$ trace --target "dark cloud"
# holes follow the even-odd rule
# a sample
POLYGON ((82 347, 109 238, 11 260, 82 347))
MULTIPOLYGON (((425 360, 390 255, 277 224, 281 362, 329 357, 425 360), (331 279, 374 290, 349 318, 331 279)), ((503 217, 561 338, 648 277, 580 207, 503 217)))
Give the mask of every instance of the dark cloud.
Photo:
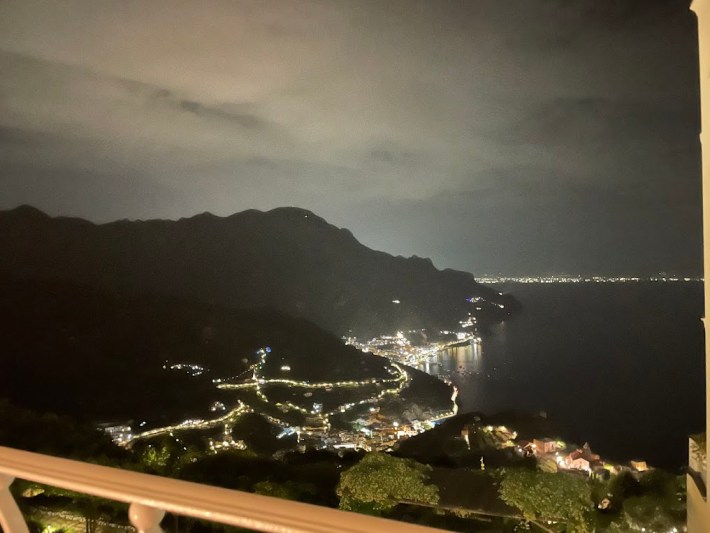
POLYGON ((390 165, 409 165, 415 163, 417 158, 416 154, 392 141, 387 141, 375 145, 369 152, 369 156, 375 163, 382 163, 390 165))
POLYGON ((0 208, 28 202, 53 213, 86 216, 96 220, 129 217, 177 217, 210 210, 223 215, 245 209, 298 204, 350 229, 366 244, 395 253, 431 256, 438 266, 486 272, 701 270, 697 44, 694 21, 686 0, 482 0, 321 2, 314 0, 206 0, 200 3, 127 0, 68 0, 60 4, 27 0, 0 4, 0 208))
MULTIPOLYGON (((212 107, 206 106, 198 102, 190 100, 180 100, 178 105, 183 109, 188 112, 203 116, 213 117, 231 122, 248 129, 256 129, 266 126, 265 122, 255 115, 246 112, 230 111, 224 108, 212 107)), ((237 106, 231 106, 232 108, 237 106)))
POLYGON ((582 146, 588 142, 606 144, 628 141, 657 143, 659 136, 664 135, 670 143, 676 138, 681 142, 688 142, 688 135, 698 135, 700 128, 697 101, 689 100, 644 101, 640 99, 614 99, 606 97, 583 97, 579 98, 557 98, 536 106, 513 127, 505 129, 502 140, 514 142, 548 144, 576 144, 582 146))
POLYGON ((119 83, 132 93, 137 95, 144 94, 157 105, 171 105, 182 111, 204 118, 222 120, 236 125, 243 128, 252 130, 269 128, 271 124, 250 110, 255 107, 249 103, 231 103, 209 104, 182 97, 176 92, 166 88, 158 87, 133 80, 121 79, 114 80, 119 83))
POLYGON ((591 40, 611 42, 617 40, 624 42, 623 38, 619 39, 620 34, 637 37, 639 32, 662 31, 671 23, 678 25, 687 25, 686 15, 690 5, 690 0, 548 0, 539 2, 531 2, 529 7, 533 13, 537 12, 539 20, 530 25, 531 31, 512 37, 510 42, 521 44, 527 42, 530 37, 537 39, 537 46, 563 48, 591 40))
POLYGON ((679 18, 683 12, 690 8, 691 0, 607 0, 603 2, 592 0, 586 0, 579 2, 570 2, 566 0, 547 0, 547 4, 556 10, 561 10, 569 16, 574 18, 580 24, 597 25, 608 31, 614 31, 630 27, 638 27, 645 28, 649 25, 661 25, 668 21, 668 17, 679 18))
POLYGON ((232 103, 208 104, 183 97, 171 90, 153 86, 130 80, 123 79, 118 81, 134 94, 145 94, 157 105, 171 105, 182 111, 201 117, 225 121, 249 130, 265 129, 271 126, 268 121, 249 110, 254 107, 248 103, 232 103))
POLYGON ((28 130, 16 127, 7 127, 0 125, 0 147, 18 146, 22 147, 35 146, 49 142, 51 137, 40 132, 28 130))

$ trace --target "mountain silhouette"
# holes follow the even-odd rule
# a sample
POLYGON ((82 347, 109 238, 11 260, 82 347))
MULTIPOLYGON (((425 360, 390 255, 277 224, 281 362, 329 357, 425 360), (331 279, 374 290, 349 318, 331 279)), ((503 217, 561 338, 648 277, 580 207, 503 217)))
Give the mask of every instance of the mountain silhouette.
POLYGON ((99 225, 78 218, 52 217, 33 207, 22 206, 0 213, 0 273, 16 278, 63 280, 124 294, 162 294, 241 309, 267 308, 310 320, 338 335, 371 335, 403 329, 452 328, 471 311, 470 297, 479 296, 489 302, 478 313, 498 321, 515 307, 515 300, 477 283, 471 273, 451 270, 438 270, 428 258, 394 256, 365 247, 348 230, 337 228, 312 212, 298 208, 279 208, 266 212, 247 210, 224 218, 207 213, 177 220, 118 221, 99 225))

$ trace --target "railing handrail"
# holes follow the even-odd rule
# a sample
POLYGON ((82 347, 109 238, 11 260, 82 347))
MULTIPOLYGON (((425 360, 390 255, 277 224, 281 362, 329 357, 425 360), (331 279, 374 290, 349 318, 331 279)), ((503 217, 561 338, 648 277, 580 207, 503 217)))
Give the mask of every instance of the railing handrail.
POLYGON ((313 532, 347 532, 358 533, 384 531, 421 533, 439 531, 431 528, 287 500, 152 475, 39 454, 0 446, 0 473, 14 477, 121 502, 143 506, 198 519, 261 531, 278 533, 313 532))

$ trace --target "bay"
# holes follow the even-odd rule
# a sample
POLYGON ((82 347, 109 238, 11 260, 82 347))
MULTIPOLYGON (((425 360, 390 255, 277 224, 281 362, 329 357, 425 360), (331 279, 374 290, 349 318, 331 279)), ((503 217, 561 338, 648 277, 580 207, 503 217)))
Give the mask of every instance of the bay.
POLYGON ((440 354, 437 363, 421 369, 450 380, 458 387, 460 412, 481 411, 488 414, 509 410, 545 412, 564 438, 578 443, 589 442, 593 449, 609 459, 624 460, 643 457, 653 465, 676 469, 687 464, 688 435, 704 429, 705 403, 705 365, 702 317, 703 311, 703 283, 649 283, 523 284, 498 285, 498 289, 515 294, 522 304, 522 311, 506 322, 495 326, 485 335, 481 344, 454 348, 440 354))

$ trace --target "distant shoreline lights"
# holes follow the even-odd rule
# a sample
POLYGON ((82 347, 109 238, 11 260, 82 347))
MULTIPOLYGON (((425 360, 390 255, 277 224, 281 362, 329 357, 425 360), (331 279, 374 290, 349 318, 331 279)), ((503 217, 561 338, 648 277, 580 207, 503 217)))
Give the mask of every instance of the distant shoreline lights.
POLYGON ((704 277, 655 276, 647 277, 623 276, 592 276, 570 275, 532 276, 500 276, 484 275, 476 278, 477 282, 485 284, 510 283, 535 284, 568 283, 635 283, 646 282, 665 283, 704 282, 704 277))

